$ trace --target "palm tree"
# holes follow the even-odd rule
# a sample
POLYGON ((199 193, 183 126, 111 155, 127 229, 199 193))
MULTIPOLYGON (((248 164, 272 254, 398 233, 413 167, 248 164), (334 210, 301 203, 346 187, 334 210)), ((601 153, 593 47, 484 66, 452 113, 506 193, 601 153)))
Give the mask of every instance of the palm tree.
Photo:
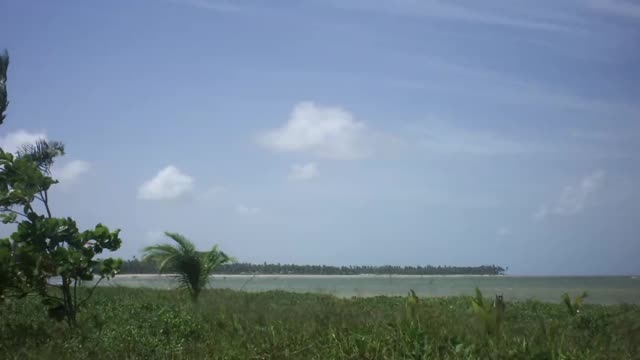
MULTIPOLYGON (((24 144, 19 147, 16 154, 18 158, 27 159, 34 162, 42 173, 50 177, 51 174, 51 168, 53 165, 56 158, 65 154, 64 145, 62 142, 56 141, 48 141, 44 139, 39 139, 33 144, 24 144)), ((41 190, 36 198, 43 203, 48 217, 51 218, 52 216, 48 202, 48 187, 41 190)))
POLYGON ((33 144, 25 144, 20 146, 17 152, 17 156, 21 158, 27 158, 30 160, 35 162, 40 170, 47 175, 51 175, 51 168, 56 157, 65 155, 64 144, 58 141, 48 141, 44 139, 39 139, 33 144))
POLYGON ((6 83, 7 79, 7 72, 9 65, 9 55, 6 49, 0 56, 0 124, 2 124, 6 116, 5 112, 8 106, 7 93, 6 83))
POLYGON ((165 235, 177 243, 176 245, 168 244, 161 244, 150 246, 144 248, 144 260, 157 262, 160 273, 167 272, 175 273, 179 283, 179 287, 188 289, 193 300, 196 301, 200 293, 207 283, 211 274, 217 266, 236 261, 223 252, 219 250, 216 244, 211 251, 205 252, 197 251, 193 243, 183 236, 177 233, 165 232, 165 235))

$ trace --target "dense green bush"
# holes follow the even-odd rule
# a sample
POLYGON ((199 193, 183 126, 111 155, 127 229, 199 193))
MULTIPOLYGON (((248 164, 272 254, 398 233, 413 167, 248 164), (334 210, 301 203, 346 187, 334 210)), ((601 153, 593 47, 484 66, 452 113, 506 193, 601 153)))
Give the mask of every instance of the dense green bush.
POLYGON ((636 359, 640 356, 640 307, 636 305, 583 305, 580 316, 570 316, 561 302, 551 304, 532 301, 507 303, 499 333, 487 333, 483 320, 472 308, 472 298, 464 297, 419 299, 395 297, 341 299, 325 295, 280 292, 246 293, 227 290, 204 290, 199 303, 193 304, 186 293, 176 291, 122 288, 99 288, 85 312, 79 314, 78 328, 68 328, 45 317, 46 308, 36 300, 10 301, 0 306, 0 354, 7 354, 4 358, 27 359, 55 358, 60 359, 144 359, 182 358, 197 359, 485 359, 636 359))

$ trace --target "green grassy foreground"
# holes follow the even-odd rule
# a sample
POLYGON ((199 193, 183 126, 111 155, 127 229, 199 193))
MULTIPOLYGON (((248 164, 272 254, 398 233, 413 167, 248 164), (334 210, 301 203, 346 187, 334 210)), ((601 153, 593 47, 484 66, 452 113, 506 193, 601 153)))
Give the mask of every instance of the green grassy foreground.
POLYGON ((507 303, 504 319, 499 332, 488 332, 482 319, 470 309, 470 297, 420 299, 417 303, 402 297, 382 297, 358 299, 341 299, 330 296, 281 292, 247 293, 224 290, 207 290, 202 293, 199 304, 194 306, 185 293, 177 291, 123 288, 98 288, 91 301, 79 316, 79 328, 73 329, 49 319, 46 310, 36 299, 13 300, 0 305, 0 352, 2 359, 182 359, 514 359, 640 359, 640 305, 603 306, 586 304, 578 316, 570 316, 564 305, 533 302, 507 303))

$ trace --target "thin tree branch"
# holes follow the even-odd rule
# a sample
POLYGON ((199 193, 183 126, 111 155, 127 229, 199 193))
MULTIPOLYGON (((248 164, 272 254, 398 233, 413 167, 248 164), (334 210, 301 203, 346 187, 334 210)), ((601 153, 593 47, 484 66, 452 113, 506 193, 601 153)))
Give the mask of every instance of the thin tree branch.
MULTIPOLYGON (((59 297, 46 294, 47 295, 40 295, 38 296, 43 296, 47 298, 53 299, 64 302, 64 299, 59 297)), ((35 296, 39 294, 33 294, 35 296)))
POLYGON ((90 290, 89 293, 86 298, 82 300, 78 306, 78 309, 81 305, 82 307, 86 301, 90 298, 98 285, 105 277, 106 276, 102 276, 90 290))
POLYGON ((43 203, 44 203, 48 218, 50 218, 52 217, 50 209, 48 203, 48 193, 45 189, 45 191, 41 191, 40 193, 43 199, 43 203))
POLYGON ((11 209, 7 207, 2 208, 0 211, 4 212, 8 212, 16 214, 23 217, 27 218, 27 216, 26 215, 22 213, 11 209))
POLYGON ((243 291, 244 287, 257 276, 255 275, 253 275, 253 276, 245 281, 239 290, 239 291, 243 291))
POLYGON ((77 293, 78 281, 77 279, 78 278, 74 279, 74 299, 73 301, 74 311, 77 311, 77 293))

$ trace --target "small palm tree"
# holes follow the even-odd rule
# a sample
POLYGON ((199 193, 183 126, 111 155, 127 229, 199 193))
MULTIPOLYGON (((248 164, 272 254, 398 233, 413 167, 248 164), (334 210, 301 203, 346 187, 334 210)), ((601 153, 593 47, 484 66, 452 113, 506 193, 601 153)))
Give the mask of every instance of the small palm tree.
POLYGON ((37 164, 39 169, 45 174, 50 175, 52 166, 56 157, 65 155, 64 144, 58 141, 48 141, 44 139, 39 139, 33 144, 25 144, 20 146, 17 152, 17 156, 21 158, 27 158, 37 164))
POLYGON ((218 265, 236 261, 223 252, 219 250, 216 244, 211 251, 205 252, 197 251, 193 243, 183 236, 177 233, 165 232, 165 235, 177 243, 176 245, 166 244, 160 244, 144 248, 144 260, 154 261, 158 264, 160 273, 167 272, 175 273, 179 283, 179 287, 188 289, 193 300, 196 301, 200 293, 207 283, 211 274, 218 265))

